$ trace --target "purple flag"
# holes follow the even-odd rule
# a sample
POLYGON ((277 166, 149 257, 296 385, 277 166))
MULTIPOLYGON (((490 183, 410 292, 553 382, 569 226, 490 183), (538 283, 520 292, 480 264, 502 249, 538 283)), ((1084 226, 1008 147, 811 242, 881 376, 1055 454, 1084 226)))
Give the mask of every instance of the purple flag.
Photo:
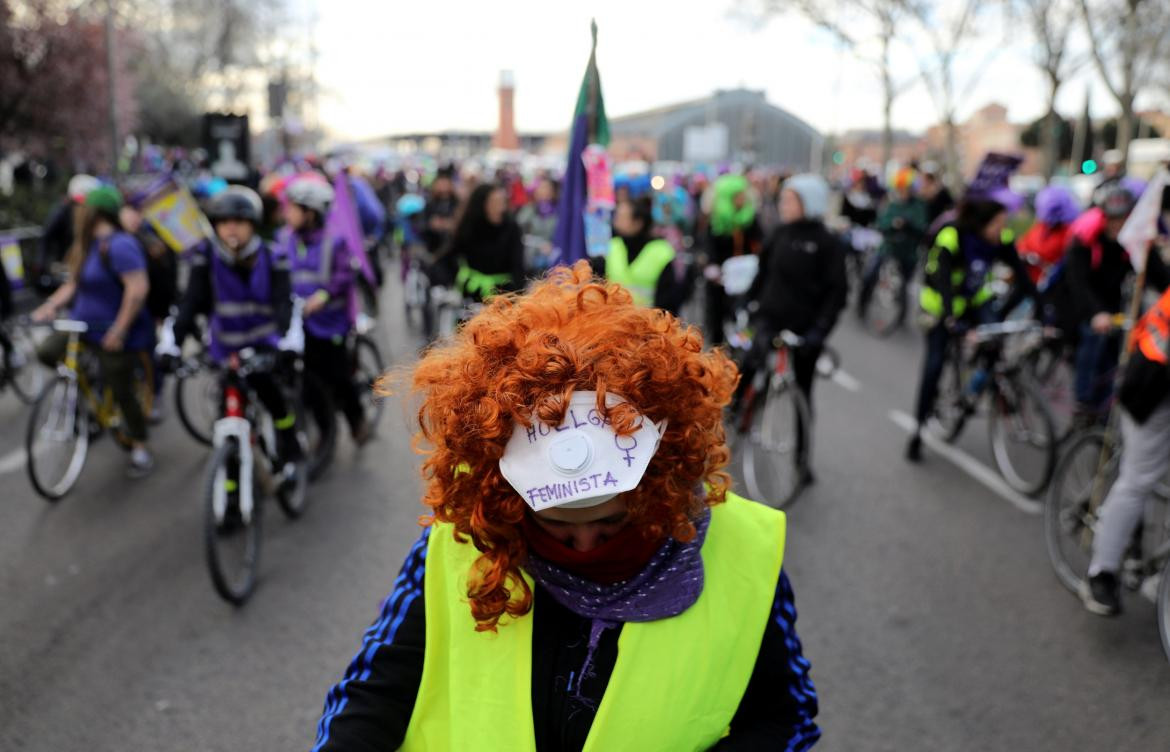
POLYGON ((575 117, 567 157, 567 163, 558 204, 556 229, 553 238, 553 263, 571 265, 578 260, 587 258, 584 215, 587 199, 586 174, 581 155, 587 145, 587 113, 581 112, 575 117))
POLYGON ((346 174, 339 171, 333 185, 335 194, 334 201, 325 225, 325 233, 327 237, 343 239, 353 257, 358 259, 361 266, 362 273, 371 286, 376 286, 376 277, 365 249, 364 240, 357 211, 346 174))

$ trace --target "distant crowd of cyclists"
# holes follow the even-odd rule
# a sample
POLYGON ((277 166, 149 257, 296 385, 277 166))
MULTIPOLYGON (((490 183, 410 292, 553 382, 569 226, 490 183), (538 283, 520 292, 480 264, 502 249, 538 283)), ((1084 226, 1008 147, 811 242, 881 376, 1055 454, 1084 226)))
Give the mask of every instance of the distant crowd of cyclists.
MULTIPOLYGON (((702 323, 709 346, 740 340, 741 381, 733 411, 785 331, 800 337, 791 359, 796 382, 810 404, 817 361, 842 312, 851 300, 859 320, 866 321, 888 273, 897 278, 894 327, 911 316, 913 280, 920 275, 916 318, 927 338, 907 459, 922 458, 922 430, 935 411, 940 377, 953 340, 981 324, 1001 320, 1027 300, 1033 317, 1062 334, 1062 350, 1075 374, 1075 426, 1084 428, 1107 421, 1134 263, 1117 237, 1145 188, 1144 181, 1126 176, 1118 159, 1106 159, 1106 173, 1089 201, 1082 204, 1068 187, 1055 183, 1028 198, 1000 186, 970 186, 956 201, 934 163, 907 164, 886 174, 854 168, 836 188, 818 174, 793 175, 766 170, 617 175, 610 251, 590 260, 597 274, 627 286, 639 301, 702 323)), ((84 339, 98 351, 104 383, 114 392, 131 438, 130 474, 149 473, 148 416, 136 402, 128 353, 155 350, 156 332, 168 321, 167 345, 156 353, 159 374, 173 363, 185 339, 200 336, 216 361, 247 348, 278 348, 294 325, 302 327, 305 368, 327 385, 358 446, 372 433, 347 364, 346 343, 365 299, 382 282, 386 249, 400 249, 401 275, 418 274, 426 308, 450 290, 471 306, 499 293, 519 291, 561 260, 554 246, 560 187, 555 175, 502 168, 490 176, 448 165, 431 170, 347 172, 374 278, 364 274, 347 239, 325 229, 335 193, 325 169, 312 164, 273 172, 252 188, 206 181, 195 187, 214 234, 192 250, 174 254, 116 187, 87 176, 74 177, 66 199, 47 221, 39 268, 65 270, 64 276, 31 317, 46 322, 64 311, 89 325, 84 339), (303 323, 293 324, 293 300, 303 307, 303 323)), ((277 424, 282 455, 297 460, 294 413, 268 375, 256 374, 253 386, 277 424)), ((1117 612, 1116 555, 1096 560, 1085 602, 1098 611, 1117 612)), ((1170 283, 1166 266, 1156 247, 1142 276, 1149 288, 1161 293, 1170 283)), ((57 333, 42 342, 38 355, 48 365, 60 360, 65 337, 57 333)), ((810 447, 799 447, 800 484, 814 483, 810 447)), ((977 373, 968 387, 972 412, 985 377, 977 373)), ((12 313, 8 285, 0 281, 4 314, 12 313)), ((1125 537, 1129 517, 1110 536, 1125 537)), ((425 337, 439 336, 431 320, 425 337)))

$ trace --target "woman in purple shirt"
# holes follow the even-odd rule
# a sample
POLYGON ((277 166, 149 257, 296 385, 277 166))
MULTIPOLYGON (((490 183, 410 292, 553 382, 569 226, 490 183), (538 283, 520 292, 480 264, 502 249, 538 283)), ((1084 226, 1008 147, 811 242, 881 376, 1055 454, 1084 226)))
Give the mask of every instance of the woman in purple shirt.
MULTIPOLYGON (((147 447, 146 421, 135 391, 134 363, 140 352, 152 350, 154 333, 151 318, 143 306, 149 290, 145 253, 136 239, 121 230, 118 215, 123 200, 116 188, 106 186, 97 189, 86 195, 83 225, 78 240, 68 254, 69 279, 32 314, 35 321, 50 322, 64 306, 73 303, 68 316, 89 325, 83 340, 98 351, 103 381, 112 391, 122 413, 126 431, 132 442, 128 472, 132 478, 146 475, 153 468, 153 458, 147 447)), ((56 333, 45 340, 39 350, 40 359, 52 368, 63 358, 68 338, 64 333, 56 333)))

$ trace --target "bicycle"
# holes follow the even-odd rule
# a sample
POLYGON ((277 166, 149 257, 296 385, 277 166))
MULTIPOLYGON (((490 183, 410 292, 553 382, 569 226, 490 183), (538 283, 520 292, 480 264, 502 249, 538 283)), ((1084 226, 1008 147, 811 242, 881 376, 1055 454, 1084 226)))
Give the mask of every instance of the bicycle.
MULTIPOLYGON (((192 438, 206 446, 213 446, 215 422, 221 417, 222 378, 225 369, 214 361, 202 350, 195 355, 182 359, 175 370, 175 407, 181 423, 192 438)), ((332 462, 336 451, 337 422, 333 402, 326 389, 316 376, 304 371, 298 355, 290 372, 293 378, 290 390, 299 397, 297 402, 305 408, 309 480, 315 482, 321 477, 332 462)))
POLYGON ((350 355, 353 378, 363 400, 365 413, 371 429, 376 428, 384 411, 384 400, 376 393, 375 386, 385 370, 385 364, 381 353, 374 339, 369 334, 374 322, 359 320, 354 332, 350 334, 347 344, 347 350, 350 355))
MULTIPOLYGON (((892 255, 887 254, 883 256, 874 256, 872 263, 879 264, 876 278, 863 308, 859 302, 858 314, 869 331, 879 338, 886 338, 902 327, 905 322, 908 308, 910 278, 904 272, 903 262, 892 255)), ((864 285, 864 278, 859 284, 864 285)))
POLYGON ((1028 320, 978 326, 963 336, 953 336, 941 379, 934 417, 946 442, 953 443, 960 436, 969 418, 976 414, 980 398, 986 393, 991 404, 988 431, 993 458, 998 471, 1011 488, 1024 495, 1035 496, 1044 490, 1052 475, 1056 461, 1057 440, 1052 418, 1037 386, 1026 377, 1018 361, 1009 361, 1003 357, 1003 344, 1008 337, 1037 333, 1043 327, 1028 320), (986 383, 978 383, 977 373, 981 374, 986 383), (975 368, 981 360, 983 364, 981 371, 975 368))
MULTIPOLYGON (((1099 509, 1117 478, 1122 447, 1118 431, 1097 427, 1078 434, 1063 453, 1046 500, 1044 516, 1046 547, 1057 578, 1070 592, 1078 593, 1088 572, 1099 509)), ((1159 633, 1166 657, 1170 661, 1170 476, 1164 478, 1151 499, 1147 500, 1142 520, 1126 552, 1120 576, 1121 583, 1132 592, 1141 591, 1156 604, 1159 633)))
POLYGON ((46 369, 42 368, 36 357, 36 345, 31 336, 27 320, 0 323, 0 345, 9 344, 0 348, 0 391, 9 386, 20 401, 26 404, 32 404, 43 390, 46 379, 46 369))
MULTIPOLYGON (((283 463, 279 458, 273 417, 257 406, 262 404, 247 382, 250 374, 270 373, 278 367, 280 356, 274 352, 260 352, 247 348, 230 355, 223 379, 222 416, 216 421, 213 436, 213 452, 206 470, 204 492, 204 535, 207 564, 214 588, 223 599, 239 607, 246 601, 255 588, 260 557, 263 497, 274 493, 284 514, 291 519, 301 517, 307 505, 308 443, 303 431, 298 431, 297 438, 302 450, 298 461, 283 463)), ((299 426, 308 425, 298 400, 291 400, 295 405, 299 426)))
MULTIPOLYGON (((33 406, 26 431, 27 468, 30 481, 37 493, 50 502, 58 501, 74 487, 85 465, 90 444, 108 430, 120 448, 129 449, 133 443, 124 430, 121 413, 110 389, 101 385, 99 365, 91 350, 82 344, 81 336, 89 330, 85 322, 60 319, 50 324, 54 330, 68 335, 64 361, 58 366, 56 376, 44 387, 33 406)), ((153 399, 153 364, 149 353, 142 352, 136 363, 135 382, 143 412, 149 414, 153 399)))
MULTIPOLYGON (((803 346, 803 338, 785 329, 773 341, 774 350, 768 355, 768 367, 759 371, 742 396, 739 411, 731 417, 732 450, 738 453, 745 485, 752 498, 764 500, 777 508, 784 508, 794 501, 802 489, 802 462, 810 458, 812 446, 811 410, 803 392, 799 389, 791 363, 791 350, 803 346)), ((734 347, 750 347, 751 341, 742 334, 730 341, 734 347)))

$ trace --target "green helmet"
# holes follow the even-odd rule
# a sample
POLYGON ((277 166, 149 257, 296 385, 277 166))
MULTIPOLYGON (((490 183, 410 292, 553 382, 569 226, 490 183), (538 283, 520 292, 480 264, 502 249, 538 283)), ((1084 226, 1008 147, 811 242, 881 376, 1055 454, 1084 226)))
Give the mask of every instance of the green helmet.
POLYGON ((116 215, 124 203, 119 190, 112 186, 102 186, 91 191, 85 197, 84 206, 92 208, 107 214, 116 215))

